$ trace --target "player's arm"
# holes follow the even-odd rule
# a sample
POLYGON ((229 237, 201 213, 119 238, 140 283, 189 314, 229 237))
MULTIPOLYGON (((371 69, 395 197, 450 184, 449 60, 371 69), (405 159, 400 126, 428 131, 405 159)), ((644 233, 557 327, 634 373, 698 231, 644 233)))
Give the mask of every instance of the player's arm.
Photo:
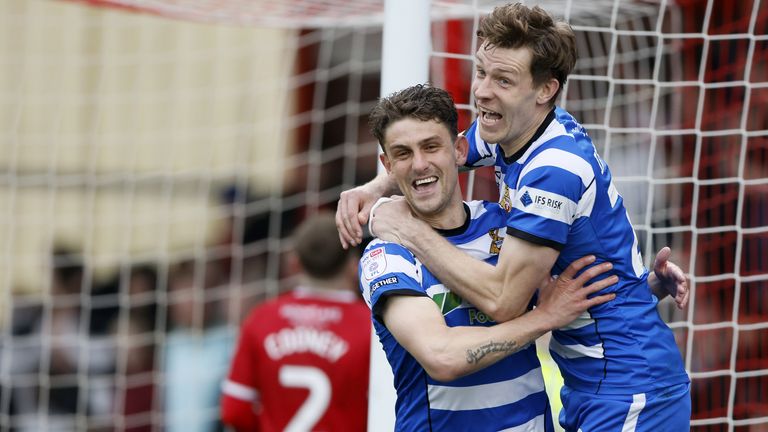
POLYGON ((341 244, 345 249, 362 243, 363 231, 362 227, 368 222, 371 207, 379 198, 397 193, 398 189, 396 182, 387 173, 382 172, 369 182, 341 193, 337 206, 335 218, 341 244))
POLYGON ((259 395, 253 376, 254 369, 258 363, 258 356, 252 352, 247 324, 250 320, 250 316, 243 325, 229 373, 226 379, 222 384, 220 406, 222 423, 239 432, 244 431, 259 431, 258 417, 254 408, 259 404, 259 395))
POLYGON ((596 266, 584 272, 577 278, 572 278, 577 271, 591 261, 582 259, 575 262, 555 281, 550 282, 546 289, 542 289, 539 305, 533 310, 513 320, 489 327, 448 327, 440 311, 432 300, 426 297, 394 295, 387 300, 382 312, 384 323, 397 340, 422 366, 431 377, 440 381, 450 381, 484 368, 518 351, 548 331, 565 325, 575 319, 590 307, 609 301, 616 296, 611 294, 587 298, 592 294, 616 282, 615 275, 584 287, 585 283, 602 270, 596 266))
POLYGON ((687 304, 690 292, 687 279, 681 268, 669 260, 671 256, 671 249, 665 246, 658 252, 654 261, 653 271, 648 275, 648 282, 654 295, 661 301, 668 296, 672 297, 679 309, 683 309, 687 304))
POLYGON ((223 394, 221 400, 221 420, 223 424, 227 425, 237 432, 254 431, 258 431, 259 427, 258 418, 254 411, 254 402, 227 394, 223 394))
POLYGON ((535 290, 541 286, 541 282, 549 278, 549 273, 559 254, 557 250, 522 240, 508 235, 505 240, 496 266, 475 259, 457 248, 437 233, 426 223, 414 217, 404 199, 397 199, 378 206, 370 227, 376 236, 404 245, 447 287, 499 322, 507 321, 524 313, 535 290))

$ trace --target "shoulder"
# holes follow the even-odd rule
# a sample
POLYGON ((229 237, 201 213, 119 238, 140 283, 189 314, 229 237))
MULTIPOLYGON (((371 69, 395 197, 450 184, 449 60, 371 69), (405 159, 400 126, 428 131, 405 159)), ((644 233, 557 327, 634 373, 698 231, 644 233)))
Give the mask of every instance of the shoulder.
POLYGON ((503 210, 499 203, 485 200, 476 200, 472 201, 467 201, 466 203, 470 210, 471 217, 474 219, 484 214, 489 213, 503 212, 503 210))
POLYGON ((243 322, 243 326, 247 326, 254 323, 274 320, 272 319, 279 314, 279 309, 286 304, 295 301, 295 296, 292 290, 281 294, 276 297, 263 301, 252 308, 243 322))
POLYGON ((465 202, 469 210, 470 216, 470 223, 474 225, 479 224, 489 224, 493 225, 497 219, 503 220, 506 216, 506 212, 498 202, 493 202, 482 200, 471 201, 465 202))
POLYGON ((374 250, 380 249, 384 249, 388 253, 398 253, 402 251, 410 252, 403 246, 397 243, 386 241, 379 238, 373 238, 366 247, 363 252, 363 256, 364 256, 374 250))
POLYGON ((463 131, 460 135, 466 139, 468 144, 468 152, 467 159, 465 166, 471 168, 485 166, 491 166, 496 163, 500 163, 503 158, 501 158, 496 144, 486 143, 480 136, 476 121, 474 121, 467 130, 463 131))
POLYGON ((240 325, 240 339, 245 343, 251 343, 247 341, 255 341, 265 337, 266 324, 275 322, 276 313, 275 300, 272 300, 268 300, 252 308, 248 314, 243 320, 240 325))
POLYGON ((414 254, 400 244, 388 242, 378 239, 374 239, 369 243, 361 257, 359 264, 359 274, 361 281, 371 281, 389 273, 398 272, 413 273, 413 268, 418 265, 414 254))
POLYGON ((582 128, 569 113, 558 107, 555 111, 555 118, 539 139, 519 162, 521 164, 520 179, 522 180, 527 176, 540 179, 549 179, 556 182, 566 184, 574 176, 579 178, 584 186, 589 185, 594 179, 596 174, 602 170, 602 163, 591 140, 582 128))

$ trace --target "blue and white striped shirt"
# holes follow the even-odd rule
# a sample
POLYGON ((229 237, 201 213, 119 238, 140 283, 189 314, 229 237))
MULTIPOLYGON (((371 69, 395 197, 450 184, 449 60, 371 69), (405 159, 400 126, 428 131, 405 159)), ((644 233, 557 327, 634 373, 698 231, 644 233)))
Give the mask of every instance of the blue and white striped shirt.
POLYGON ((560 254, 552 270, 553 275, 558 274, 576 259, 593 253, 597 258, 596 264, 607 261, 613 263, 613 270, 597 277, 604 278, 616 273, 620 279, 618 283, 605 289, 600 294, 616 292, 616 299, 591 309, 569 325, 553 332, 550 350, 564 377, 565 384, 576 390, 604 394, 621 394, 638 393, 689 381, 671 331, 658 314, 656 297, 652 294, 647 282, 648 272, 643 263, 636 237, 621 197, 612 181, 610 170, 600 157, 583 127, 565 110, 556 107, 550 114, 529 143, 515 154, 507 157, 497 145, 482 142, 475 123, 464 133, 470 144, 467 166, 495 165, 500 183, 500 203, 507 212, 507 234, 559 250, 560 254))
MULTIPOLYGON (((423 368, 397 341, 384 325, 380 312, 387 297, 394 295, 429 296, 441 310, 448 326, 487 326, 495 324, 489 317, 450 291, 410 252, 401 245, 375 239, 368 245, 360 262, 359 275, 363 297, 372 310, 372 320, 394 374, 394 385, 397 391, 396 416, 396 431, 459 430, 488 431, 553 431, 553 426, 539 361, 533 344, 489 367, 451 382, 440 382, 429 377, 423 368)), ((505 233, 504 225, 506 214, 497 203, 475 201, 465 204, 468 216, 467 221, 462 228, 441 232, 448 240, 473 257, 495 264, 505 233)))

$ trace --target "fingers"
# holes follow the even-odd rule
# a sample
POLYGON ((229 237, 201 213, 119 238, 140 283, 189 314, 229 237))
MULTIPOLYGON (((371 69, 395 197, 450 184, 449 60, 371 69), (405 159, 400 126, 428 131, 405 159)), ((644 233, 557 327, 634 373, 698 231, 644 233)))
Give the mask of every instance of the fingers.
POLYGON ((655 272, 659 272, 663 270, 665 266, 668 262, 671 255, 671 250, 669 247, 665 246, 657 253, 655 258, 653 267, 655 272))
MULTIPOLYGON (((612 269, 612 263, 608 262, 603 262, 603 263, 593 266, 586 270, 576 278, 576 281, 582 284, 586 284, 590 280, 601 274, 602 274, 612 269)), ((599 282, 605 281, 604 279, 599 282)))
POLYGON ((682 283, 678 283, 677 292, 675 299, 676 304, 679 309, 684 309, 687 305, 689 299, 690 291, 688 283, 686 278, 682 283))
POLYGON ((359 218, 358 211, 361 205, 360 199, 351 191, 346 191, 341 194, 338 204, 335 219, 336 225, 339 232, 339 238, 342 245, 345 249, 358 244, 362 242, 362 225, 358 222, 359 218))
POLYGON ((354 236, 352 235, 347 227, 347 224, 345 220, 347 218, 346 213, 346 200, 340 200, 337 209, 335 217, 335 221, 339 236, 340 241, 343 248, 347 249, 353 244, 354 236))
POLYGON ((617 275, 612 275, 612 276, 602 279, 591 284, 583 288, 583 294, 588 295, 597 292, 610 286, 618 283, 619 279, 617 275))
MULTIPOLYGON (((370 213, 373 206, 374 202, 367 202, 357 214, 357 218, 358 226, 362 226, 368 223, 370 217, 370 213)), ((360 234, 362 235, 362 231, 360 234)))
POLYGON ((574 277, 576 273, 588 265, 595 261, 595 256, 589 255, 578 259, 572 262, 559 276, 562 279, 570 280, 574 277))
POLYGON ((339 236, 340 243, 345 250, 348 246, 347 242, 347 238, 344 224, 343 219, 343 215, 345 203, 340 199, 337 205, 335 216, 335 222, 339 236))
POLYGON ((679 266, 671 262, 667 262, 664 275, 667 279, 670 279, 670 283, 674 283, 675 290, 673 294, 677 308, 682 310, 687 304, 690 292, 685 274, 679 266))
POLYGON ((615 299, 616 295, 613 293, 609 293, 611 294, 600 295, 602 296, 596 296, 587 300, 586 303, 588 307, 589 308, 608 302, 614 299, 615 299))
POLYGON ((684 273, 681 268, 672 262, 668 262, 666 266, 666 276, 672 278, 679 284, 686 283, 686 278, 684 273))
POLYGON ((348 204, 347 211, 345 214, 345 226, 349 234, 348 235, 353 239, 351 245, 358 245, 362 240, 362 229, 361 225, 358 221, 359 218, 358 211, 362 204, 360 200, 355 198, 351 198, 348 204))

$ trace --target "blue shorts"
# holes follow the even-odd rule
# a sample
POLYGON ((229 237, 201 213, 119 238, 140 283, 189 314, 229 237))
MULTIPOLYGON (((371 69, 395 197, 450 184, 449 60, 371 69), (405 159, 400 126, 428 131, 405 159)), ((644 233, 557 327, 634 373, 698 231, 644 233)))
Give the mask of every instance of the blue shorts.
POLYGON ((561 390, 562 410, 559 417, 559 422, 566 432, 687 432, 690 428, 691 408, 690 383, 676 385, 666 389, 655 390, 650 392, 631 395, 599 395, 572 390, 565 385, 561 390))

